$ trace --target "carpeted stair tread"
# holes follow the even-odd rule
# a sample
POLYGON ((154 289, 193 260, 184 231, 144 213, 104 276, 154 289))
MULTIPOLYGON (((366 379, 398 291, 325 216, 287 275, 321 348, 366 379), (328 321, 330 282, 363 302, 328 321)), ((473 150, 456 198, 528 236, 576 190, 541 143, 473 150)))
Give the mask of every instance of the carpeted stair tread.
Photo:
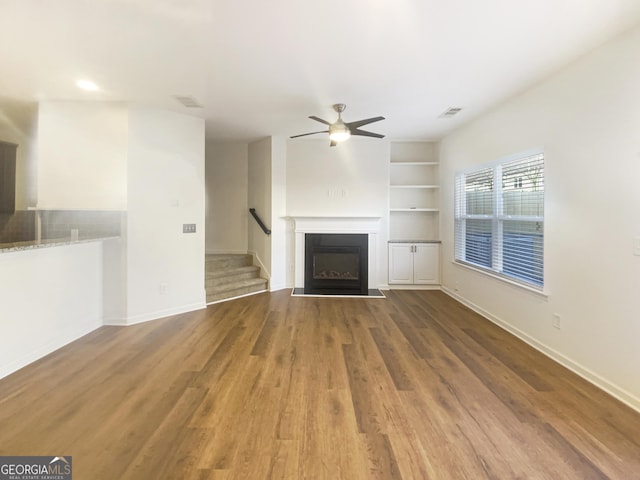
POLYGON ((231 268, 235 268, 252 265, 252 256, 245 254, 223 254, 219 255, 206 255, 205 262, 207 272, 223 269, 231 268))
POLYGON ((232 268, 215 270, 206 272, 206 278, 211 279, 223 277, 227 276, 238 275, 248 273, 259 272, 260 268, 252 265, 247 265, 249 266, 244 266, 232 268))
POLYGON ((212 289, 211 288, 212 292, 218 293, 251 286, 256 285, 266 285, 267 281, 265 279, 257 277, 259 278, 250 278, 222 284, 212 289))
POLYGON ((243 295, 259 292, 266 291, 267 287, 267 279, 255 278, 225 284, 215 288, 207 288, 207 303, 219 300, 234 298, 243 295))
POLYGON ((222 300, 229 299, 248 294, 264 291, 268 289, 268 281, 260 277, 260 267, 252 265, 253 257, 247 254, 207 254, 205 258, 205 285, 207 296, 207 303, 222 300))
POLYGON ((208 276, 205 280, 205 286, 207 290, 219 288, 226 284, 242 282, 243 280, 260 279, 259 274, 259 268, 251 270, 230 273, 226 275, 220 275, 212 277, 208 276))

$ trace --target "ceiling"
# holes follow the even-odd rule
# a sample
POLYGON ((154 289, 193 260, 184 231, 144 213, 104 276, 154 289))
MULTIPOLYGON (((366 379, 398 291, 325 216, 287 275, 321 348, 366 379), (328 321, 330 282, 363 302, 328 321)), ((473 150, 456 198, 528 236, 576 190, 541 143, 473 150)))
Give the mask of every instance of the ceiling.
POLYGON ((640 0, 325 0, 321 2, 306 0, 0 0, 0 107, 49 100, 127 101, 164 108, 206 118, 207 139, 218 141, 250 141, 273 134, 286 136, 324 129, 321 125, 307 118, 311 114, 332 121, 336 116, 330 105, 346 102, 345 122, 381 115, 387 118, 366 128, 394 139, 436 139, 535 83, 614 36, 640 23, 640 0), (97 92, 84 92, 74 85, 78 78, 89 78, 101 87, 97 92), (192 96, 203 108, 185 108, 174 96, 192 96), (438 118, 449 107, 462 107, 462 111, 453 118, 438 118))

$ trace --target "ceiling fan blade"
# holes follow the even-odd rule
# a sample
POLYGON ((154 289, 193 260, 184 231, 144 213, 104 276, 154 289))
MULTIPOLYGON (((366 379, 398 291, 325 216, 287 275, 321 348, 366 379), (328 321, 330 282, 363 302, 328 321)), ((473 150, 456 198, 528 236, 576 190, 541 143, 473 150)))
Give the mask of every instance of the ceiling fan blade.
POLYGON ((384 138, 384 135, 379 134, 367 131, 356 129, 351 129, 351 135, 356 136, 364 136, 378 138, 384 138))
POLYGON ((383 120, 385 119, 385 117, 379 116, 378 117, 374 117, 367 119, 352 122, 346 123, 349 129, 353 130, 365 125, 383 120))
POLYGON ((302 134, 292 136, 289 138, 295 138, 305 136, 312 135, 320 133, 329 133, 328 129, 324 131, 321 131, 313 132, 302 134))
POLYGON ((331 125, 331 123, 316 116, 310 116, 309 118, 319 122, 327 125, 331 125))
POLYGON ((330 147, 333 147, 337 145, 337 142, 332 140, 330 143, 330 147))

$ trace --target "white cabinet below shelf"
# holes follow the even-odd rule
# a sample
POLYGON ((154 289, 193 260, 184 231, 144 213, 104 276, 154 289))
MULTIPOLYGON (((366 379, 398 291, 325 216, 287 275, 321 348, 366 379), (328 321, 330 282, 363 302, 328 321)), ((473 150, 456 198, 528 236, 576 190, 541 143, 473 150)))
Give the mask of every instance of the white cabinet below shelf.
POLYGON ((438 243, 389 243, 389 285, 436 285, 440 283, 440 256, 438 243))

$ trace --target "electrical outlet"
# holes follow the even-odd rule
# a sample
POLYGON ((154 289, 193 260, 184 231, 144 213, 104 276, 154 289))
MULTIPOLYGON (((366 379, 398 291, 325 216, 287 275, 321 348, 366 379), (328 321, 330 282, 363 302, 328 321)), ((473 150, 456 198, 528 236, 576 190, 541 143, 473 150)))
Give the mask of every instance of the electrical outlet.
POLYGON ((552 323, 553 327, 559 330, 560 328, 561 330, 561 318, 559 314, 553 314, 552 319, 552 323))
POLYGON ((162 295, 166 295, 168 291, 168 283, 164 282, 161 282, 159 285, 159 293, 162 295))
POLYGON ((196 224, 183 224, 183 233, 196 233, 196 224))

